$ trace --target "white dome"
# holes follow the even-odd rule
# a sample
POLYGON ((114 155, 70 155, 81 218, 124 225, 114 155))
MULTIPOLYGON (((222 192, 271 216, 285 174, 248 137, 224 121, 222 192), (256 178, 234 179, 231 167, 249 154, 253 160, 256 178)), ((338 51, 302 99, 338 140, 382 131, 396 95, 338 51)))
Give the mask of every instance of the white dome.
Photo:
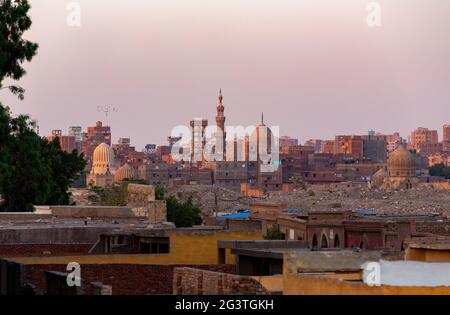
POLYGON ((110 172, 113 166, 114 162, 114 153, 111 147, 105 143, 101 143, 100 145, 95 148, 93 155, 93 162, 92 173, 101 175, 110 172))

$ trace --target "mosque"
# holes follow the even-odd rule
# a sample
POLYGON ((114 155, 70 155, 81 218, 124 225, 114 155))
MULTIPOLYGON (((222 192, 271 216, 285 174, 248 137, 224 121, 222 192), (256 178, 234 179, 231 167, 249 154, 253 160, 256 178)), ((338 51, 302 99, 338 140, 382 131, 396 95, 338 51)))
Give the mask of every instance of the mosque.
POLYGON ((99 187, 105 187, 113 185, 115 183, 119 183, 126 179, 133 179, 137 177, 134 169, 127 163, 122 166, 116 170, 116 164, 114 160, 114 151, 107 143, 102 143, 96 147, 93 154, 93 165, 90 173, 88 176, 88 184, 93 185, 99 187))
POLYGON ((397 148, 388 159, 387 166, 381 169, 374 174, 371 183, 373 187, 378 187, 388 189, 409 189, 418 184, 420 180, 416 175, 416 169, 415 160, 413 156, 403 145, 399 145, 397 148))

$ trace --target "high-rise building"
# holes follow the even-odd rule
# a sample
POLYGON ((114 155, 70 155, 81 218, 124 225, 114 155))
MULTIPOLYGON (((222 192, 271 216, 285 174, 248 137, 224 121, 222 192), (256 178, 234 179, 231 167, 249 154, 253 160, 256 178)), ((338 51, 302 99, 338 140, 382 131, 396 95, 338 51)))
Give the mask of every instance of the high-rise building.
POLYGON ((437 144, 438 142, 438 135, 437 130, 430 130, 427 128, 420 127, 415 130, 411 132, 411 136, 410 138, 411 144, 413 148, 417 149, 417 145, 421 143, 437 144))
POLYGON ((386 162, 387 158, 387 141, 386 136, 380 135, 368 135, 363 137, 363 157, 370 160, 375 163, 382 163, 386 162))
POLYGON ((69 136, 73 136, 75 137, 75 141, 81 142, 82 140, 82 127, 80 126, 72 126, 68 128, 68 134, 69 136))
POLYGON ((396 132, 390 135, 386 135, 387 149, 387 151, 388 155, 389 155, 395 151, 399 145, 404 144, 405 144, 406 141, 402 138, 398 132, 396 132))
POLYGON ((191 147, 191 162, 203 162, 205 157, 204 156, 204 150, 206 142, 206 128, 208 125, 208 119, 196 118, 192 120, 191 119, 190 124, 192 132, 191 147))
POLYGON ((334 146, 334 154, 340 154, 349 155, 357 159, 362 159, 363 155, 363 140, 361 136, 340 135, 335 137, 334 146))
POLYGON ((72 126, 68 128, 68 135, 71 136, 75 137, 75 147, 79 153, 80 152, 82 151, 81 145, 82 141, 82 127, 80 126, 72 126))
POLYGON ((49 141, 53 141, 55 138, 59 138, 61 149, 65 151, 70 153, 74 150, 76 149, 75 142, 75 137, 73 136, 63 136, 61 130, 52 130, 52 135, 47 137, 48 142, 49 141))
POLYGON ((425 156, 435 154, 442 151, 442 145, 438 143, 438 135, 437 130, 430 130, 426 128, 419 127, 411 133, 410 141, 411 141, 410 145, 412 149, 415 149, 420 155, 425 156))
POLYGON ((443 127, 443 139, 442 144, 444 153, 445 152, 450 152, 450 125, 446 124, 443 127))
POLYGON ((298 144, 298 139, 292 138, 288 136, 281 136, 279 139, 279 144, 280 148, 293 146, 297 146, 298 144))

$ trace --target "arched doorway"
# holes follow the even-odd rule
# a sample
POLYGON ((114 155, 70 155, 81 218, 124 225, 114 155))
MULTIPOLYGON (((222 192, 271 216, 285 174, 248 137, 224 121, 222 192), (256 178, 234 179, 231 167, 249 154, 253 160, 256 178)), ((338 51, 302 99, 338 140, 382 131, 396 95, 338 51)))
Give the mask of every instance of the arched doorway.
POLYGON ((318 242, 316 234, 313 235, 312 243, 312 247, 313 249, 317 249, 318 247, 318 242))
POLYGON ((325 235, 326 234, 323 234, 321 240, 321 248, 328 248, 328 241, 325 235))
POLYGON ((334 238, 334 248, 340 248, 340 243, 339 236, 336 234, 334 238))

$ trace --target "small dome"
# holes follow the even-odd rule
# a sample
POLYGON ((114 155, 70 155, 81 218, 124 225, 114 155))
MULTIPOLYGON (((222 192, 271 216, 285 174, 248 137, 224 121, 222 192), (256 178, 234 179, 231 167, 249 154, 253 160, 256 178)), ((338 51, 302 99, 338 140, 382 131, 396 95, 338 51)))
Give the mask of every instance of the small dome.
POLYGON ((389 177, 411 177, 415 176, 415 161, 413 155, 400 144, 397 149, 391 155, 388 160, 388 173, 389 177))
POLYGON ((134 179, 135 177, 135 173, 132 167, 127 163, 118 169, 114 176, 115 182, 121 182, 125 179, 134 179))
POLYGON ((114 161, 114 153, 111 147, 105 143, 101 143, 100 145, 95 148, 93 155, 93 165, 92 170, 94 174, 105 174, 111 171, 114 161))

